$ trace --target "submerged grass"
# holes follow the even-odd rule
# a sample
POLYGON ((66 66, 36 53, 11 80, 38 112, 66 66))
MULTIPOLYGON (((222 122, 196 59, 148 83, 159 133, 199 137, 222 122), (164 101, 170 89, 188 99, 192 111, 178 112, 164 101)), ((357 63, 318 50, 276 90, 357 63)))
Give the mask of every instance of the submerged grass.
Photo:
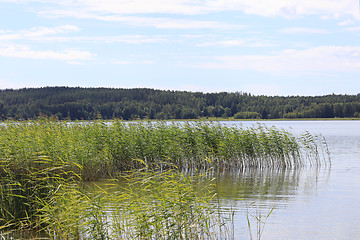
POLYGON ((205 188, 201 192, 205 194, 200 197, 195 189, 203 186, 184 174, 187 171, 225 170, 249 168, 270 168, 274 169, 297 168, 306 165, 318 166, 331 163, 325 158, 328 149, 322 137, 306 133, 297 137, 282 129, 269 128, 263 125, 246 128, 203 122, 174 123, 158 122, 125 123, 121 121, 113 121, 109 123, 98 121, 85 123, 75 122, 64 122, 48 119, 42 119, 37 121, 19 122, 6 122, 0 126, 0 236, 4 236, 5 232, 14 229, 36 229, 35 233, 46 233, 46 238, 61 239, 81 238, 94 239, 210 239, 219 239, 219 233, 228 234, 222 228, 224 224, 215 215, 211 201, 214 193, 205 188), (102 187, 95 191, 90 191, 79 184, 84 181, 102 178, 115 178, 119 173, 127 173, 120 178, 128 185, 115 191, 111 184, 112 191, 102 187), (138 170, 146 166, 147 171, 138 170))

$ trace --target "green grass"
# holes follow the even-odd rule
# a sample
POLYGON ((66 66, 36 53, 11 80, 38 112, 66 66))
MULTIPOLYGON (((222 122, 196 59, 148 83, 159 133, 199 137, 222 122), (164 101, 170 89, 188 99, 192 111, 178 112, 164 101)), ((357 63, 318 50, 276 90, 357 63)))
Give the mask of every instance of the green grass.
POLYGON ((133 159, 141 159, 151 167, 164 167, 168 164, 175 165, 181 169, 207 169, 211 167, 225 169, 256 167, 276 168, 297 167, 305 165, 307 160, 312 165, 319 165, 327 163, 317 156, 321 147, 326 147, 321 137, 306 133, 302 136, 296 137, 283 129, 269 128, 263 125, 246 128, 235 126, 226 126, 219 124, 199 121, 182 123, 151 122, 127 123, 119 121, 105 122, 99 121, 88 123, 74 123, 54 121, 47 119, 38 121, 22 122, 8 122, 0 128, 0 158, 4 161, 10 161, 15 162, 19 165, 26 164, 40 154, 46 156, 56 162, 65 162, 69 164, 71 170, 76 172, 85 180, 93 180, 111 175, 121 171, 142 167, 141 162, 134 162, 133 159))
POLYGON ((44 222, 52 222, 45 228, 46 232, 52 233, 54 238, 78 238, 78 236, 85 236, 89 239, 217 239, 216 229, 222 227, 221 223, 218 224, 211 200, 216 195, 208 189, 209 184, 199 182, 190 177, 173 170, 169 170, 164 172, 136 171, 121 177, 122 184, 120 186, 111 182, 101 188, 81 189, 77 188, 65 189, 54 196, 55 208, 51 205, 43 209, 44 222))
MULTIPOLYGON (((181 173, 175 168, 160 172, 147 169, 135 170, 121 174, 118 178, 105 181, 100 185, 86 183, 64 182, 58 185, 46 198, 34 200, 38 207, 34 214, 30 231, 22 231, 22 238, 36 238, 40 236, 46 239, 218 239, 230 235, 228 224, 218 213, 219 208, 214 199, 216 197, 210 180, 199 175, 195 177, 181 173)), ((0 236, 20 236, 15 234, 0 232, 0 236)))
POLYGON ((29 230, 34 234, 46 233, 48 237, 55 239, 85 238, 94 239, 128 238, 139 239, 209 239, 219 233, 227 234, 221 229, 223 225, 214 212, 214 206, 210 203, 215 194, 184 172, 205 172, 210 169, 215 170, 229 170, 249 168, 268 168, 273 169, 296 168, 308 165, 319 166, 331 163, 326 157, 327 150, 326 143, 322 137, 308 133, 296 136, 282 129, 270 128, 262 125, 246 128, 199 121, 181 123, 149 122, 126 123, 119 121, 105 122, 101 121, 89 122, 64 122, 48 119, 41 119, 36 121, 18 122, 5 122, 0 128, 0 232, 22 229, 29 230), (115 190, 118 181, 113 180, 110 185, 93 190, 83 187, 83 182, 101 179, 116 179, 121 172, 121 182, 127 186, 115 190), (147 171, 140 171, 145 167, 147 171))
POLYGON ((12 160, 8 161, 0 160, 0 167, 1 171, 0 176, 0 232, 4 229, 22 229, 27 230, 42 227, 38 225, 38 213, 42 206, 40 200, 46 202, 50 201, 54 194, 60 186, 67 185, 71 182, 76 182, 80 179, 77 178, 75 173, 68 170, 68 163, 59 161, 59 162, 54 161, 45 156, 37 155, 39 156, 32 156, 31 160, 19 162, 12 160))

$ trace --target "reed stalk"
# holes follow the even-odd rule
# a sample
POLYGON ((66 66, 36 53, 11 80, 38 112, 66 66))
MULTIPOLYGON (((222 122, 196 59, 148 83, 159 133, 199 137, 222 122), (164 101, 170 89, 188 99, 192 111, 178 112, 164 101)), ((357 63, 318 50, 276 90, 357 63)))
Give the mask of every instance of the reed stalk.
POLYGON ((221 169, 234 169, 254 167, 259 168, 294 168, 306 165, 318 166, 328 164, 328 160, 324 159, 326 144, 320 136, 307 133, 297 137, 285 130, 259 125, 248 128, 244 128, 240 126, 225 126, 220 124, 205 122, 176 123, 156 122, 125 123, 117 120, 107 123, 100 121, 86 123, 74 122, 63 122, 47 119, 37 121, 23 122, 8 122, 0 127, 0 158, 4 161, 12 161, 23 164, 30 161, 40 153, 56 162, 63 161, 69 163, 72 170, 77 172, 85 180, 94 180, 112 175, 118 172, 142 167, 141 163, 132 160, 135 159, 143 159, 148 166, 164 168, 169 164, 174 165, 183 170, 216 168, 221 169))
POLYGON ((53 239, 74 238, 107 239, 111 238, 156 239, 166 239, 170 236, 174 239, 207 239, 214 235, 213 227, 223 225, 214 217, 210 202, 213 193, 205 189, 206 195, 198 196, 194 189, 200 187, 190 178, 183 174, 187 172, 205 172, 210 169, 217 170, 230 170, 252 168, 282 169, 287 168, 298 168, 306 165, 320 166, 331 162, 322 156, 327 154, 327 146, 322 137, 308 133, 296 137, 287 131, 259 125, 248 128, 205 122, 176 123, 154 122, 127 123, 117 120, 108 123, 100 120, 93 122, 62 122, 52 119, 40 119, 35 121, 19 122, 5 122, 0 127, 0 235, 11 229, 36 229, 35 233, 44 232, 53 239), (125 174, 128 170, 132 172, 122 177, 122 182, 126 182, 128 186, 117 191, 108 192, 104 187, 95 192, 82 188, 80 183, 105 178, 112 179, 120 173, 125 174), (148 171, 137 171, 146 165, 148 171))

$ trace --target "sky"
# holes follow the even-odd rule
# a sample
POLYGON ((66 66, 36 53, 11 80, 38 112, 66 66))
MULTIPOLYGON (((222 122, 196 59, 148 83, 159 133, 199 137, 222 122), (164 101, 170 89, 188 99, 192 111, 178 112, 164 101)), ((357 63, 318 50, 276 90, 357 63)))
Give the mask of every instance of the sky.
POLYGON ((51 86, 133 88, 142 87, 167 90, 181 90, 197 92, 245 92, 257 95, 280 96, 298 95, 307 96, 334 94, 358 94, 360 90, 360 21, 359 0, 173 0, 0 0, 0 89, 51 86))

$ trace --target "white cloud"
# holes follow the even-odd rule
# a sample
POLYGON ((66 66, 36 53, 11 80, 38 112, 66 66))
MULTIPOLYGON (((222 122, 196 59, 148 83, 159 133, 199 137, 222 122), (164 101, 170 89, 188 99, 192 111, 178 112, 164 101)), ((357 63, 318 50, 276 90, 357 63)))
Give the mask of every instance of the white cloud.
POLYGON ((243 28, 243 26, 234 25, 230 24, 213 21, 199 21, 191 20, 177 19, 165 18, 143 17, 135 17, 113 16, 97 16, 96 19, 106 21, 115 21, 124 22, 130 25, 139 26, 150 26, 162 29, 215 29, 220 28, 224 29, 233 28, 243 28))
POLYGON ((322 34, 327 33, 329 32, 323 29, 308 28, 300 27, 295 27, 293 28, 288 28, 280 30, 280 32, 285 33, 291 34, 306 33, 312 34, 315 33, 322 34))
POLYGON ((278 44, 266 42, 250 42, 252 43, 248 43, 247 46, 250 47, 276 47, 280 45, 278 44))
POLYGON ((245 42, 241 40, 225 40, 223 41, 213 41, 211 42, 209 41, 197 44, 197 46, 204 47, 221 46, 227 47, 240 46, 245 46, 245 42))
POLYGON ((206 21, 183 19, 179 19, 160 17, 142 17, 136 16, 118 15, 98 14, 91 12, 85 12, 82 10, 78 11, 68 10, 55 10, 53 11, 44 11, 40 12, 40 14, 50 18, 63 17, 73 17, 83 19, 94 19, 102 21, 106 21, 121 22, 129 25, 136 26, 148 26, 157 28, 162 29, 238 29, 243 28, 246 26, 225 23, 216 21, 206 21))
POLYGON ((61 25, 63 26, 59 26, 51 28, 40 26, 42 27, 37 27, 33 28, 30 30, 22 31, 22 33, 26 36, 39 37, 47 35, 50 35, 62 33, 76 32, 82 30, 78 27, 73 25, 61 25))
POLYGON ((0 32, 0 41, 16 40, 21 39, 31 39, 33 40, 40 39, 46 36, 51 35, 61 34, 65 33, 74 32, 80 31, 81 29, 75 26, 71 25, 62 25, 64 26, 60 26, 51 28, 41 26, 39 27, 35 27, 28 30, 12 31, 6 31, 0 32))
POLYGON ((133 35, 132 35, 126 35, 122 36, 100 36, 78 37, 68 37, 64 36, 48 37, 42 37, 41 39, 37 39, 38 41, 57 42, 85 42, 106 43, 120 43, 133 44, 154 43, 159 43, 169 41, 168 37, 160 35, 158 36, 133 35))
POLYGON ((154 61, 148 60, 139 61, 135 61, 119 60, 114 60, 113 59, 112 64, 121 65, 137 64, 154 64, 154 61))
POLYGON ((54 8, 58 11, 65 11, 72 12, 71 16, 75 17, 84 13, 95 13, 100 16, 105 14, 147 14, 151 13, 164 14, 182 14, 191 15, 204 14, 212 12, 229 11, 242 11, 248 14, 252 14, 269 17, 280 16, 290 18, 308 15, 318 15, 324 18, 338 18, 339 16, 350 15, 358 19, 359 17, 359 2, 352 0, 300 0, 240 0, 149 0, 104 0, 100 1, 96 0, 64 0, 60 1, 46 0, 0 0, 0 2, 26 3, 33 2, 38 2, 49 5, 43 13, 54 13, 54 8))
POLYGON ((134 44, 151 43, 156 43, 168 41, 167 36, 155 36, 135 35, 126 35, 122 36, 106 36, 92 37, 88 37, 82 38, 91 41, 95 41, 109 43, 118 43, 118 42, 130 44, 134 44))
POLYGON ((17 31, 4 30, 0 30, 0 42, 13 42, 19 40, 28 40, 42 42, 90 42, 113 43, 123 43, 132 44, 151 43, 155 43, 168 41, 167 36, 161 35, 156 36, 134 35, 112 36, 75 36, 77 37, 69 36, 64 36, 59 34, 64 34, 68 33, 81 31, 81 28, 71 25, 64 25, 51 28, 41 26, 29 29, 25 29, 17 31))
POLYGON ((66 49, 58 51, 48 50, 34 50, 29 46, 25 45, 15 44, 15 42, 32 40, 33 41, 46 41, 47 38, 51 39, 62 38, 58 36, 51 36, 54 35, 61 34, 80 31, 81 29, 75 26, 71 25, 61 25, 63 26, 52 27, 52 28, 40 26, 41 27, 35 27, 27 30, 25 29, 17 31, 12 31, 8 30, 3 32, 3 34, 0 33, 0 43, 2 42, 4 44, 0 44, 0 56, 7 57, 19 58, 38 59, 47 59, 62 60, 66 61, 70 64, 81 64, 80 60, 88 60, 95 56, 87 51, 82 51, 70 49, 66 49))
POLYGON ((338 23, 339 26, 346 26, 354 24, 354 21, 349 19, 346 20, 338 23))
POLYGON ((67 61, 68 64, 77 65, 82 65, 83 63, 84 62, 76 61, 67 61))
POLYGON ((230 40, 216 41, 207 41, 199 43, 195 46, 202 47, 234 47, 238 46, 247 47, 273 47, 278 46, 277 44, 266 42, 268 41, 261 41, 250 39, 228 39, 230 40))
POLYGON ((344 0, 340 1, 336 0, 319 0, 315 1, 311 0, 271 0, 273 1, 265 0, 212 0, 207 1, 208 5, 212 5, 216 8, 224 9, 228 10, 235 9, 244 11, 246 13, 269 17, 281 16, 286 18, 290 18, 308 15, 330 15, 334 16, 345 15, 349 15, 358 16, 358 2, 351 0, 344 0))
POLYGON ((359 32, 360 31, 360 27, 348 27, 344 29, 347 31, 352 32, 359 32))
MULTIPOLYGON (((85 9, 90 12, 107 13, 119 14, 158 13, 183 14, 195 14, 204 13, 207 8, 204 4, 204 1, 184 0, 130 0, 105 0, 101 1, 93 0, 76 0, 78 1, 67 2, 66 5, 75 6, 79 6, 85 9)), ((64 2, 60 4, 65 5, 64 2)))
MULTIPOLYGON (((212 12, 229 11, 242 11, 248 14, 253 14, 268 17, 280 16, 290 18, 308 15, 312 15, 329 16, 335 18, 340 16, 349 15, 357 18, 359 14, 359 6, 358 1, 350 0, 319 0, 315 1, 311 0, 271 0, 205 0, 201 1, 197 0, 116 0, 105 0, 101 1, 95 0, 70 0, 68 1, 58 1, 57 4, 62 5, 61 11, 72 11, 72 16, 76 17, 80 14, 92 13, 99 16, 103 16, 109 14, 147 14, 151 13, 164 14, 184 14, 189 15, 204 14, 212 12)), ((46 13, 55 13, 51 10, 46 13)), ((31 2, 36 0, 27 0, 31 2)), ((57 10, 59 14, 59 6, 57 10)))
POLYGON ((141 64, 153 64, 156 62, 149 60, 144 60, 142 61, 138 62, 141 64))
POLYGON ((8 45, 6 46, 0 46, 0 56, 7 57, 19 58, 38 59, 47 59, 71 61, 82 60, 90 60, 94 56, 92 53, 85 51, 73 50, 51 51, 52 50, 46 51, 38 51, 32 50, 29 46, 19 45, 8 45))
POLYGON ((273 55, 255 55, 233 56, 224 56, 214 57, 212 61, 205 61, 199 64, 192 64, 192 66, 203 68, 250 70, 273 73, 274 74, 284 74, 286 75, 314 73, 323 71, 327 71, 331 72, 335 71, 346 72, 360 71, 360 46, 351 47, 337 46, 321 46, 319 47, 302 50, 295 50, 293 49, 285 50, 273 55))

